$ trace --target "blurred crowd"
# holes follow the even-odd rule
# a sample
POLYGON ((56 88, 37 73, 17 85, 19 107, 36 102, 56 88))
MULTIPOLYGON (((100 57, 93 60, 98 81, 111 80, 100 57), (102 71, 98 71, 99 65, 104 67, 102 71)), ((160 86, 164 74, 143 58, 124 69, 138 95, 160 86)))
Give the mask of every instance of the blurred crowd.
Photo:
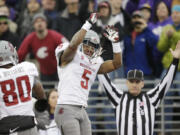
MULTIPOLYGON (((70 41, 75 32, 80 29, 82 25, 92 12, 99 12, 99 18, 93 29, 99 34, 103 50, 102 56, 105 61, 113 58, 113 54, 111 42, 105 38, 102 34, 106 25, 114 25, 119 32, 119 36, 121 42, 123 65, 121 68, 109 74, 112 80, 126 77, 127 72, 132 69, 139 69, 143 71, 145 80, 152 80, 163 77, 172 60, 169 50, 170 48, 174 49, 177 42, 180 38, 180 0, 0 0, 0 40, 6 40, 11 42, 17 48, 20 61, 29 60, 33 61, 38 65, 40 73, 40 79, 43 81, 58 81, 57 72, 57 68, 54 49, 61 43, 70 41)), ((175 79, 180 81, 180 64, 175 78, 175 79)), ((54 85, 43 86, 48 89, 54 88, 54 85)), ((172 91, 169 95, 176 95, 172 91)), ((180 88, 177 84, 175 87, 180 88)), ((173 110, 167 110, 168 112, 173 110)))
POLYGON ((59 43, 69 41, 77 30, 78 30, 92 12, 98 12, 100 16, 96 24, 93 29, 100 35, 102 44, 104 44, 103 49, 104 50, 102 56, 104 60, 112 59, 113 55, 112 50, 111 43, 102 36, 102 33, 106 25, 115 25, 119 32, 120 38, 122 42, 121 46, 123 50, 123 67, 115 72, 109 73, 112 79, 125 77, 128 71, 135 68, 140 69, 144 72, 146 79, 152 79, 161 77, 162 72, 168 67, 172 58, 168 58, 168 49, 177 43, 180 24, 179 11, 180 2, 177 0, 0 0, 0 39, 10 41, 18 50, 18 54, 21 62, 27 58, 27 56, 31 59, 35 58, 40 67, 41 77, 42 81, 50 81, 48 80, 57 81, 56 70, 56 62, 53 62, 54 56, 54 50, 59 43))

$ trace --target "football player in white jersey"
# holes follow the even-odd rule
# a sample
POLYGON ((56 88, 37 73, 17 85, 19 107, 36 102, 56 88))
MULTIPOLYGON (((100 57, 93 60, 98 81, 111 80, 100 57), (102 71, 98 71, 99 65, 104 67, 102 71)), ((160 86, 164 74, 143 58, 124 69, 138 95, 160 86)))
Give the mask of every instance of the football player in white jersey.
POLYGON ((106 27, 106 32, 105 30, 104 36, 108 38, 112 42, 113 46, 113 50, 114 56, 113 60, 110 60, 103 62, 99 55, 101 55, 100 40, 96 32, 89 30, 92 26, 97 20, 97 13, 92 13, 89 19, 85 23, 82 27, 73 37, 70 44, 63 44, 59 45, 56 49, 56 56, 58 64, 58 73, 59 79, 58 92, 59 96, 55 112, 55 120, 58 126, 61 130, 63 135, 91 135, 91 126, 90 121, 86 112, 85 107, 87 107, 87 103, 89 91, 95 79, 97 74, 101 74, 110 72, 117 69, 121 66, 121 51, 119 39, 118 32, 110 26, 106 27))
POLYGON ((45 95, 41 84, 37 79, 38 75, 38 73, 37 69, 33 63, 27 62, 23 62, 18 64, 18 58, 16 50, 10 42, 2 40, 0 40, 0 134, 4 134, 5 135, 9 134, 26 135, 36 135, 38 134, 36 126, 36 122, 34 116, 33 107, 32 94, 32 90, 34 91, 38 99, 44 99, 45 95))

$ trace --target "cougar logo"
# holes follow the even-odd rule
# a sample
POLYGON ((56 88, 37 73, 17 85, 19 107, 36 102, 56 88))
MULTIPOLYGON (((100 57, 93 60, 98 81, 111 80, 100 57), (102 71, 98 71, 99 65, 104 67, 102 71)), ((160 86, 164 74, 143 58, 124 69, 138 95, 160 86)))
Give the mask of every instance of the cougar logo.
POLYGON ((11 52, 14 52, 14 48, 12 44, 8 42, 9 47, 11 52))
POLYGON ((37 57, 40 57, 38 58, 43 59, 47 57, 48 56, 47 49, 49 48, 45 47, 42 47, 38 49, 37 53, 37 57))
POLYGON ((63 114, 64 112, 64 108, 60 108, 59 110, 59 114, 63 114))
POLYGON ((94 43, 98 44, 98 42, 96 38, 94 37, 90 38, 93 39, 91 40, 95 42, 94 43))

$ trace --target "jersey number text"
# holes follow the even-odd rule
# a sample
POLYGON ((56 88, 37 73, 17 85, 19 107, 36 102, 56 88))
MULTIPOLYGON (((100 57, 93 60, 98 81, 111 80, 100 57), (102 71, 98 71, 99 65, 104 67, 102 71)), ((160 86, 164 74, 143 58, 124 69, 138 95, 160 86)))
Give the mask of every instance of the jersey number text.
POLYGON ((12 80, 12 79, 1 82, 0 83, 1 88, 3 95, 4 93, 3 98, 6 106, 10 106, 18 104, 18 98, 19 98, 21 102, 25 102, 30 100, 31 98, 30 94, 31 90, 29 78, 28 76, 20 76, 22 77, 18 77, 17 76, 16 81, 12 80), (18 94, 15 90, 16 90, 15 86, 17 85, 18 94), (26 97, 25 95, 26 93, 26 97), (23 85, 24 84, 26 85, 23 85))
POLYGON ((88 85, 89 77, 88 78, 87 74, 91 75, 91 71, 90 71, 86 69, 84 69, 84 72, 82 76, 83 80, 81 82, 81 87, 85 89, 88 89, 88 85))

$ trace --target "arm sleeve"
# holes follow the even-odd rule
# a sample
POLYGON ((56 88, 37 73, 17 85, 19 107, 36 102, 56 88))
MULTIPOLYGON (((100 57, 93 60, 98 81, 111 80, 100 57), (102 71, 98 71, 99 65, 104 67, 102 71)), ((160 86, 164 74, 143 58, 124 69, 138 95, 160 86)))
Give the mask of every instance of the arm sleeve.
POLYGON ((110 81, 110 79, 107 74, 102 74, 104 75, 100 74, 102 75, 98 75, 98 79, 100 83, 100 84, 106 92, 108 97, 110 100, 113 106, 114 107, 115 107, 120 103, 120 99, 123 94, 123 92, 117 89, 115 85, 110 81))
POLYGON ((168 70, 166 74, 159 84, 153 89, 151 89, 151 90, 147 92, 147 94, 149 97, 151 101, 151 102, 156 109, 157 109, 160 103, 165 95, 167 91, 170 87, 172 83, 177 70, 179 59, 173 59, 173 61, 168 70))
POLYGON ((159 39, 157 46, 157 47, 160 52, 164 52, 168 51, 170 43, 170 39, 167 37, 166 33, 169 28, 170 30, 170 26, 165 26, 167 27, 164 27, 159 39))
POLYGON ((158 36, 153 33, 151 29, 150 31, 150 28, 146 28, 145 32, 146 30, 146 34, 147 40, 149 46, 154 49, 156 47, 158 40, 158 36))
POLYGON ((59 44, 56 49, 55 52, 56 59, 57 61, 57 65, 59 65, 59 64, 60 60, 59 62, 60 58, 60 57, 65 49, 68 47, 69 43, 70 42, 64 42, 66 43, 59 44))
POLYGON ((26 63, 27 71, 31 76, 33 76, 38 77, 39 75, 38 71, 34 63, 26 62, 24 63, 26 63))
POLYGON ((180 32, 179 31, 175 31, 173 35, 172 36, 172 41, 178 41, 180 38, 180 32))

